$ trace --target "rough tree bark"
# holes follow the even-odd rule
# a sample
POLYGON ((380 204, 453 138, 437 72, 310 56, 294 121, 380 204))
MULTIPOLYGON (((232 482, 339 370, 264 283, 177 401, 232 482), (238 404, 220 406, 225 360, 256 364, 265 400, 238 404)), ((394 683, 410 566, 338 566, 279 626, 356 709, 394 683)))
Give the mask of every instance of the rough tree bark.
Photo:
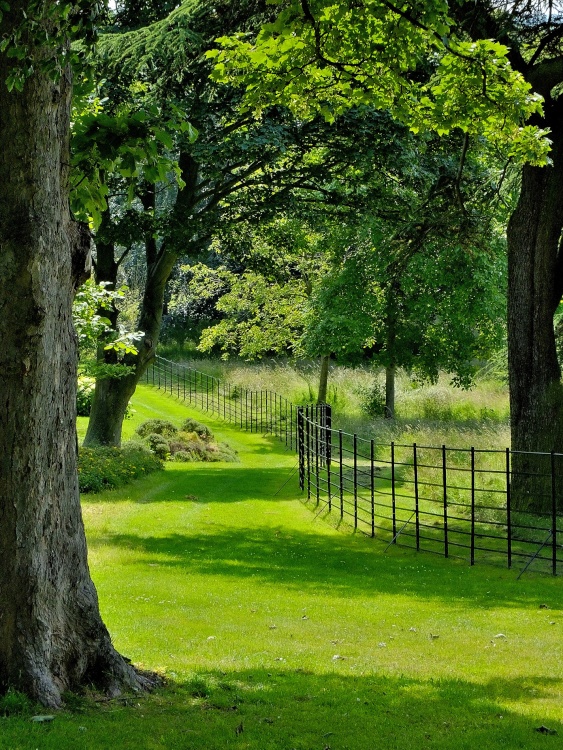
MULTIPOLYGON (((563 390, 561 384, 561 373, 557 358, 553 317, 563 293, 563 263, 562 240, 563 218, 563 137, 560 124, 563 120, 563 101, 546 103, 546 124, 551 127, 553 165, 541 168, 526 165, 523 170, 520 197, 508 227, 508 340, 512 450, 517 451, 563 451, 563 390)), ((546 470, 549 474, 549 460, 543 468, 523 455, 514 455, 513 460, 513 493, 520 508, 548 511, 551 503, 551 481, 549 477, 543 483, 537 478, 528 478, 525 474, 546 470)))
MULTIPOLYGON (((179 193, 174 208, 169 235, 159 248, 152 232, 148 233, 145 239, 147 274, 137 328, 143 335, 137 356, 128 358, 125 363, 135 368, 132 373, 124 377, 97 377, 87 433, 84 442, 86 446, 100 445, 119 446, 121 442, 122 427, 128 404, 150 361, 154 358, 160 333, 166 284, 179 257, 178 247, 182 247, 181 241, 177 241, 176 232, 183 236, 182 226, 193 209, 198 177, 198 165, 189 154, 181 153, 179 163, 185 187, 179 193)), ((102 242, 97 244, 96 282, 107 282, 116 287, 118 267, 115 261, 114 248, 111 243, 102 242)), ((149 188, 144 197, 145 209, 154 208, 154 188, 149 188)), ((111 362, 114 355, 106 353, 106 360, 111 362)))
MULTIPOLYGON (((79 502, 75 419, 76 341, 71 315, 72 299, 85 267, 84 246, 69 216, 67 175, 71 84, 67 71, 57 84, 37 72, 26 81, 23 92, 8 92, 5 82, 12 61, 0 54, 0 234, 0 431, 0 689, 14 686, 50 707, 60 706, 62 693, 90 682, 114 692, 125 686, 138 689, 145 683, 115 650, 100 615, 96 591, 88 572, 86 544, 79 502)), ((29 5, 22 0, 14 0, 2 22, 3 31, 20 21, 29 5)), ((45 13, 55 3, 46 2, 45 13)), ((34 49, 35 60, 43 53, 34 49)))

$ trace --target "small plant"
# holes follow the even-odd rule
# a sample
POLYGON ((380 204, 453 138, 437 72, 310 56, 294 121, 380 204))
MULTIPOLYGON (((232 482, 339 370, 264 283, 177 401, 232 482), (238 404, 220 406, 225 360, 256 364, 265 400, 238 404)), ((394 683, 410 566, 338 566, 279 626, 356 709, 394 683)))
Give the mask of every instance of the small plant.
POLYGON ((32 708, 32 702, 26 695, 11 688, 0 698, 0 716, 12 716, 24 714, 30 712, 32 708))
POLYGON ((145 439, 152 452, 159 458, 163 460, 167 459, 171 452, 170 443, 166 440, 162 434, 156 433, 149 433, 145 439))
POLYGON ((194 433, 204 440, 209 441, 213 440, 214 436, 211 430, 205 425, 193 419, 189 418, 182 423, 181 432, 194 433))
POLYGON ((385 391, 382 385, 375 380, 372 384, 365 387, 360 390, 360 408, 363 413, 370 417, 377 418, 385 415, 385 406, 386 402, 385 395, 385 391))
POLYGON ((189 451, 185 450, 178 450, 173 453, 171 457, 174 461, 179 462, 190 462, 195 461, 194 454, 189 451))
POLYGON ((78 378, 77 395, 77 415, 88 417, 90 414, 91 406, 94 393, 95 383, 95 379, 91 377, 82 376, 78 378))

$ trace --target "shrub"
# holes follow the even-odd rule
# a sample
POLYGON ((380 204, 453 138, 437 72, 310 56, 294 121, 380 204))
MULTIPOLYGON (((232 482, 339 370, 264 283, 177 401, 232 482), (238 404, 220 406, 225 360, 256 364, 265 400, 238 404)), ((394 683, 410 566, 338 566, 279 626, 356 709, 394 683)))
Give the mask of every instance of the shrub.
POLYGON ((218 444, 216 450, 211 453, 211 458, 207 459, 213 461, 238 462, 239 458, 237 452, 226 443, 223 442, 218 444))
POLYGON ((374 418, 385 416, 385 403, 386 403, 384 387, 375 380, 372 384, 360 390, 360 408, 366 415, 374 418))
POLYGON ((95 383, 95 379, 90 377, 81 376, 78 380, 77 393, 77 416, 89 416, 94 392, 95 383))
POLYGON ((161 459, 165 460, 171 453, 170 443, 166 440, 162 434, 154 433, 150 433, 145 438, 148 445, 153 453, 161 459))
POLYGON ((163 460, 169 459, 174 461, 183 462, 205 461, 210 462, 225 461, 234 462, 239 460, 237 453, 226 443, 216 444, 213 440, 213 433, 207 426, 193 419, 189 418, 184 421, 180 430, 172 423, 161 420, 149 420, 143 423, 137 430, 137 434, 144 439, 143 443, 150 452, 163 460), (153 432, 148 432, 151 428, 153 432))
POLYGON ((100 492, 106 489, 118 487, 138 478, 149 474, 162 468, 162 461, 143 447, 129 446, 121 448, 105 447, 79 448, 79 483, 80 491, 84 493, 100 492))
POLYGON ((176 452, 172 453, 172 457, 174 461, 181 462, 191 462, 195 460, 192 453, 186 450, 177 450, 176 452))
POLYGON ((151 419, 145 421, 138 427, 136 431, 139 436, 146 439, 149 435, 154 434, 159 435, 165 438, 171 438, 178 432, 178 428, 172 423, 168 421, 159 419, 151 419))
POLYGON ((189 418, 183 422, 181 429, 182 431, 188 433, 195 433, 201 438, 206 441, 210 441, 213 440, 214 436, 211 430, 205 425, 193 419, 189 418))

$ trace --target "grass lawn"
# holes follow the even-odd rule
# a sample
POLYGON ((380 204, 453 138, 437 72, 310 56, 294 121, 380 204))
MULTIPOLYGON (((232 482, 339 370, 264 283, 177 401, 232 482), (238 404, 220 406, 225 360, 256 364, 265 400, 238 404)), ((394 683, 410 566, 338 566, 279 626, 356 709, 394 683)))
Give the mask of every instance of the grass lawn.
POLYGON ((99 592, 102 612, 118 649, 143 668, 161 671, 170 683, 151 696, 110 702, 72 699, 73 710, 61 711, 50 724, 33 724, 27 715, 0 719, 0 747, 12 750, 90 749, 257 750, 320 750, 542 748, 559 748, 563 739, 563 603, 561 580, 529 573, 516 582, 517 572, 482 566, 470 567, 433 556, 383 546, 362 536, 336 531, 301 503, 295 474, 296 457, 271 438, 246 434, 178 404, 175 400, 142 386, 134 400, 136 412, 127 429, 152 416, 180 421, 187 416, 199 418, 240 452, 240 464, 170 464, 161 472, 119 490, 85 498, 84 507, 92 573, 99 592), (543 725, 558 732, 555 737, 534 731, 543 725))

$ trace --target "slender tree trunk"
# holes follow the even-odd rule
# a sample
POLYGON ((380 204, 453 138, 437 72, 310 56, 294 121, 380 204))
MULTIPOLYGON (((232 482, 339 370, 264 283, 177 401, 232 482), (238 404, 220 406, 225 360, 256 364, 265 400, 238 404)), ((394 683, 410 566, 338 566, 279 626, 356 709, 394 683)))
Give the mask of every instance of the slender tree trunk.
POLYGON ((396 362, 396 342, 397 320, 397 305, 396 298, 399 292, 399 282, 394 280, 388 285, 386 296, 386 341, 387 363, 385 371, 385 410, 384 417, 387 419, 394 419, 395 413, 395 390, 396 362))
POLYGON ((395 383, 396 369, 395 365, 387 365, 385 371, 385 419, 394 419, 395 415, 395 383))
POLYGON ((317 402, 318 404, 326 403, 327 399, 328 381, 330 361, 330 355, 323 355, 320 360, 320 367, 319 386, 317 402))
MULTIPOLYGON (((563 394, 560 368, 557 360, 553 318, 561 297, 563 285, 563 268, 561 248, 561 235, 563 224, 563 136, 559 125, 551 132, 553 137, 552 166, 541 168, 524 166, 519 202, 508 226, 508 342, 512 448, 516 451, 563 451, 563 394)), ((547 511, 551 501, 551 479, 531 478, 527 475, 549 470, 548 459, 541 466, 537 457, 532 459, 518 454, 513 456, 513 494, 520 508, 547 511)), ((559 104, 551 115, 560 121, 563 116, 563 106, 559 104)))
MULTIPOLYGON (((50 707, 61 706, 61 693, 92 682, 116 692, 124 686, 139 687, 141 683, 135 672, 115 651, 99 613, 97 595, 88 571, 86 546, 78 492, 76 437, 76 337, 72 326, 71 307, 76 286, 82 279, 85 259, 78 232, 69 218, 67 172, 71 84, 67 70, 56 85, 38 73, 26 81, 23 92, 8 92, 5 82, 11 61, 0 54, 0 226, 0 371, 2 375, 0 390, 0 688, 16 687, 50 707)), ((1 26, 9 34, 10 23, 20 23, 29 4, 20 0, 13 0, 1 26)), ((34 59, 41 59, 42 50, 34 49, 34 59)))

